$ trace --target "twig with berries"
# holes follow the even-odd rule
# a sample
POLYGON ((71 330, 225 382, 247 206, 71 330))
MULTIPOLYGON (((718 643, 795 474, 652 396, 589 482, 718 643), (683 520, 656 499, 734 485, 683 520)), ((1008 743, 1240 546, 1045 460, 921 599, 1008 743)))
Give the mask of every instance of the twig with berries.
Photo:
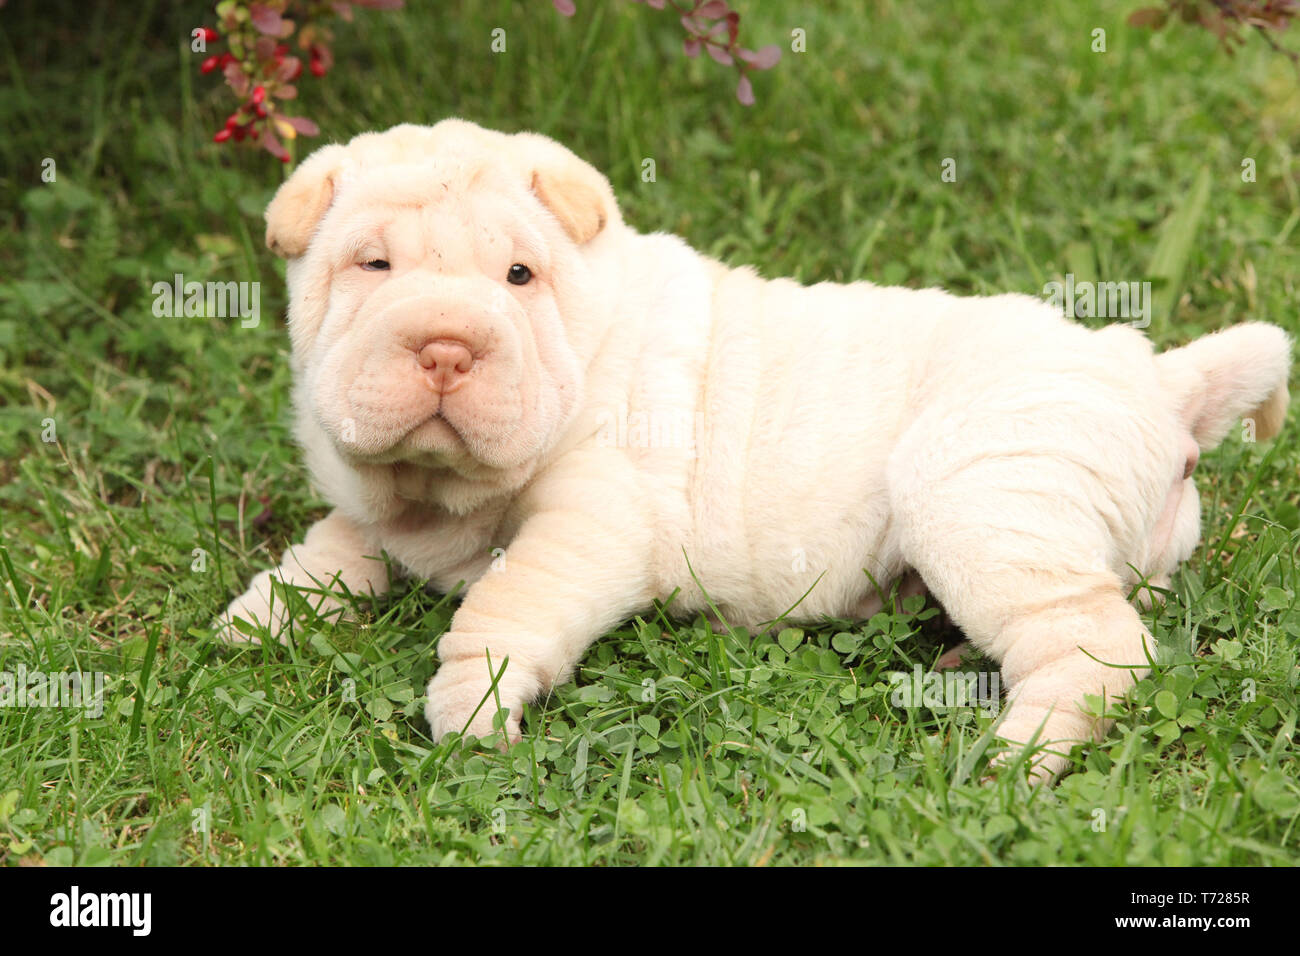
MULTIPOLYGON (((740 74, 736 92, 737 98, 744 105, 749 106, 756 102, 749 73, 769 69, 781 59, 781 48, 775 44, 766 46, 756 51, 743 47, 738 43, 740 15, 724 0, 632 0, 661 11, 670 6, 679 14, 681 23, 687 34, 683 43, 685 56, 696 58, 703 48, 714 61, 725 66, 735 66, 740 74)), ((554 6, 563 16, 571 16, 577 11, 573 0, 552 0, 554 6)))
POLYGON ((1191 24, 1198 24, 1215 35, 1225 52, 1232 55, 1235 46, 1244 45, 1245 41, 1240 32, 1242 26, 1254 29, 1275 52, 1283 54, 1300 70, 1300 51, 1284 47, 1274 37, 1300 18, 1300 0, 1165 0, 1165 7, 1147 7, 1135 11, 1127 18, 1130 25, 1158 30, 1174 19, 1191 24))
POLYGON ((203 75, 220 71, 240 103, 213 138, 216 143, 248 141, 259 145, 285 163, 292 158, 286 145, 299 135, 318 136, 318 125, 307 117, 285 115, 285 102, 298 97, 297 82, 304 72, 302 57, 292 54, 288 42, 295 34, 299 51, 307 55, 307 71, 316 78, 325 76, 333 64, 332 33, 327 23, 336 17, 350 22, 353 5, 378 9, 394 9, 403 6, 403 0, 262 0, 258 2, 223 0, 215 8, 219 29, 205 26, 192 31, 195 47, 207 53, 207 44, 225 42, 226 51, 206 57, 199 67, 203 75))

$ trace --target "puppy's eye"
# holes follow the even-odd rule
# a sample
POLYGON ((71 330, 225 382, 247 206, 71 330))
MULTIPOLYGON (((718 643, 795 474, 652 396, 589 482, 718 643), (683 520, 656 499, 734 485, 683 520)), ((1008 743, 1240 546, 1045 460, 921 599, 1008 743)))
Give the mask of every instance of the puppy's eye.
POLYGON ((530 269, 526 266, 516 263, 510 267, 507 277, 509 282, 516 285, 523 285, 529 282, 533 275, 530 269))
POLYGON ((361 264, 361 268, 366 271, 387 271, 391 268, 388 260, 377 259, 365 262, 361 264))

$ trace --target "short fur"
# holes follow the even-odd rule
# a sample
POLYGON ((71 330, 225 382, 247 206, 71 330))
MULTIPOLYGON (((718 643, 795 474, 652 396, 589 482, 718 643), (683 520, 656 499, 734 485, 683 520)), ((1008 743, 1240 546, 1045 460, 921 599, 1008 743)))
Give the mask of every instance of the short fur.
POLYGON ((1039 742, 1033 773, 1043 779, 1063 769, 1069 744, 1096 738, 1105 728, 1081 707, 1084 695, 1120 696, 1143 671, 1152 639, 1126 596, 1142 575, 1161 586, 1199 539, 1199 505, 1189 470, 1243 416, 1253 417, 1256 438, 1272 437, 1285 419, 1290 341, 1276 326, 1249 322, 1160 355, 1131 327, 1088 330, 1027 295, 959 298, 940 291, 761 279, 751 268, 728 269, 667 234, 642 235, 624 224, 606 179, 559 144, 534 134, 504 135, 451 119, 430 128, 402 126, 317 151, 280 190, 267 211, 267 245, 287 257, 298 437, 318 488, 336 509, 230 607, 221 624, 235 638, 238 618, 284 629, 283 601, 272 597, 271 582, 381 594, 390 584, 378 555, 445 590, 464 580, 469 588, 438 648, 441 665, 429 686, 427 713, 434 734, 492 731, 491 655, 510 736, 518 737, 521 705, 568 678, 592 639, 675 590, 674 614, 707 612, 706 592, 728 623, 756 628, 773 621, 868 616, 881 606, 876 587, 915 573, 973 643, 1001 664, 1010 702, 999 732, 1012 743, 1039 742), (451 341, 475 360, 454 391, 440 392, 419 358, 424 343, 451 341), (505 281, 511 264, 526 264, 535 277, 523 286, 505 281), (390 271, 364 271, 360 263, 384 259, 390 271))

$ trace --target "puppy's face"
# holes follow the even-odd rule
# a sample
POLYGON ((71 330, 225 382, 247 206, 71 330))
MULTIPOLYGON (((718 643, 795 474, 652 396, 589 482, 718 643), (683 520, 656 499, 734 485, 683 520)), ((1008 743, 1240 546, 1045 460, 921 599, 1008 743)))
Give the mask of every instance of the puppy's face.
POLYGON ((581 368, 567 338, 553 278, 555 259, 539 205, 503 172, 487 166, 476 171, 472 183, 455 183, 458 172, 431 165, 378 170, 349 185, 323 224, 320 253, 328 261, 329 305, 310 349, 305 393, 320 424, 345 455, 368 461, 454 462, 467 456, 491 467, 512 467, 540 453, 570 417, 581 390, 581 368))
MULTIPOLYGON (((305 188, 329 192, 328 204, 297 257, 292 233, 276 221, 303 208, 286 184, 268 212, 268 240, 290 254, 291 328, 299 383, 299 414, 310 416, 345 460, 358 464, 411 463, 471 473, 476 469, 515 469, 551 448, 581 403, 584 349, 596 309, 580 246, 593 237, 567 220, 565 201, 600 204, 603 180, 570 188, 557 199, 555 181, 572 172, 530 169, 555 157, 528 157, 530 142, 454 123, 429 129, 408 127, 357 139, 336 157, 328 172, 305 188)), ((560 165, 587 166, 565 152, 560 165)), ((594 218, 597 233, 609 214, 603 210, 594 218)))

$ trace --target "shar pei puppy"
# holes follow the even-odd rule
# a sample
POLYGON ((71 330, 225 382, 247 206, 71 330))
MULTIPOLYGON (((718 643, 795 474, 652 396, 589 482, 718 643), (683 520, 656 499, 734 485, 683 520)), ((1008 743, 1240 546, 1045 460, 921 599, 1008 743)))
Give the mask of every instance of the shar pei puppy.
POLYGON ((404 125, 317 150, 278 191, 266 212, 268 246, 287 261, 297 438, 317 488, 333 508, 217 621, 227 639, 283 634, 288 617, 280 584, 307 589, 323 613, 344 608, 336 593, 384 593, 391 567, 444 590, 468 586, 441 643, 425 709, 435 739, 456 731, 519 738, 522 706, 566 680, 600 634, 673 593, 672 615, 709 614, 735 626, 871 616, 894 581, 928 590, 974 646, 999 663, 1008 698, 997 731, 1042 780, 1062 771, 1071 744, 1097 739, 1106 728, 1084 697, 1119 698, 1146 669, 1153 641, 1129 597, 1165 584, 1198 543, 1201 515, 1192 469, 1245 416, 1260 439, 1276 435, 1286 417, 1290 340, 1278 327, 1251 321, 1159 354, 1137 329, 1118 324, 1091 331, 1028 295, 973 297, 863 283, 802 285, 719 264, 669 234, 641 234, 625 223, 606 177, 559 144, 538 134, 500 134, 457 119, 426 127, 404 125))

